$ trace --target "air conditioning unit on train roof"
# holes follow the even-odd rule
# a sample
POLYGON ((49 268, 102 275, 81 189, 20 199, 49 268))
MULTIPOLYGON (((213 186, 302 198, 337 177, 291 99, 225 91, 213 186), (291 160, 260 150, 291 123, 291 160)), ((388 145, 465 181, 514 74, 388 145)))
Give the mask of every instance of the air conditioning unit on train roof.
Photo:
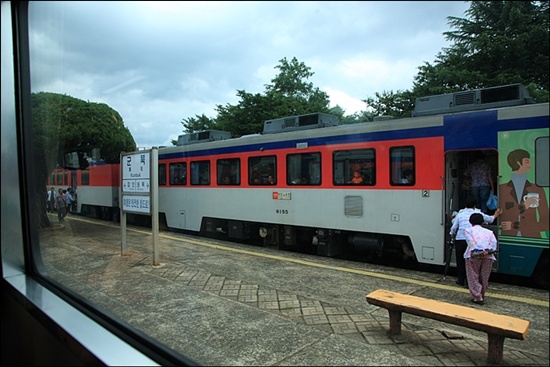
POLYGON ((466 91, 416 98, 415 108, 412 117, 476 110, 519 105, 535 103, 524 86, 520 84, 511 84, 507 85, 466 91))
POLYGON ((334 115, 323 113, 314 113, 310 114, 307 114, 274 119, 264 121, 263 134, 277 133, 284 132, 325 127, 339 125, 339 118, 334 115))
POLYGON ((207 131, 195 132, 182 135, 179 135, 178 138, 177 146, 187 145, 195 143, 213 141, 231 139, 231 133, 226 131, 214 130, 209 130, 207 131))

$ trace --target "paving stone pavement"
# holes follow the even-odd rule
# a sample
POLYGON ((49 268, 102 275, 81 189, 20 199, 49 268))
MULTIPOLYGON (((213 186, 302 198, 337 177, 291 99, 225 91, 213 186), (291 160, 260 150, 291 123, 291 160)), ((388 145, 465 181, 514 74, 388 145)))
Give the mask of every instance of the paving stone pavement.
MULTIPOLYGON (((287 263, 280 259, 272 260, 271 251, 265 259, 242 255, 243 251, 209 250, 208 246, 196 247, 192 240, 171 235, 164 239, 161 265, 154 266, 148 241, 132 246, 129 256, 120 256, 119 232, 103 230, 100 236, 88 237, 87 227, 77 228, 78 221, 71 221, 65 226, 74 226, 74 236, 66 231, 61 237, 52 237, 55 231, 44 233, 41 238, 46 244, 43 255, 51 274, 104 307, 113 309, 137 327, 161 340, 169 340, 173 349, 183 345, 182 352, 210 348, 200 356, 204 365, 416 365, 439 366, 483 366, 487 364, 487 338, 485 333, 466 331, 448 324, 423 322, 424 318, 402 318, 402 335, 388 335, 389 321, 387 310, 366 303, 364 293, 359 300, 355 291, 389 285, 385 278, 361 277, 357 279, 340 271, 320 271, 316 268, 287 263), (213 325, 219 337, 231 338, 230 331, 218 327, 236 327, 234 340, 201 339, 178 330, 192 330, 197 333, 211 335, 213 325), (288 338, 288 340, 248 340, 249 345, 238 345, 240 337, 259 332, 260 339, 266 337, 262 330, 267 327, 281 328, 270 333, 267 338, 288 338), (353 284, 347 289, 332 286, 343 282, 359 282, 359 286, 353 284), (206 306, 219 309, 210 316, 200 311, 206 306), (326 294, 319 291, 319 283, 331 288, 326 294), (144 284, 140 289, 132 288, 136 284, 144 284), (365 352, 358 349, 361 345, 365 345, 365 352), (292 277, 301 277, 297 284, 292 277), (348 293, 351 288, 354 292, 351 298, 348 293), (275 316, 266 318, 266 312, 275 316), (168 290, 158 293, 157 288, 168 290), (209 318, 222 317, 223 321, 209 318), (338 337, 350 341, 346 344, 338 337), (320 276, 327 278, 318 282, 320 276), (150 314, 144 318, 145 311, 150 314)), ((537 342, 535 350, 522 347, 525 340, 508 343, 505 339, 503 366, 549 366, 548 351, 542 352, 537 342)), ((404 292, 431 292, 393 280, 392 287, 404 292)), ((444 294, 447 300, 460 302, 464 288, 444 294)), ((510 314, 517 303, 502 302, 494 308, 510 314)), ((547 325, 538 328, 543 341, 548 339, 547 325)), ((139 234, 128 234, 132 241, 143 240, 142 230, 139 234)), ((535 315, 540 315, 544 307, 532 306, 535 315)), ((327 267, 334 268, 332 260, 318 259, 328 263, 327 267)), ((406 276, 423 276, 405 272, 406 276)))
MULTIPOLYGON (((300 323, 315 327, 326 332, 342 335, 410 357, 415 358, 429 365, 438 366, 483 366, 487 364, 487 339, 472 339, 460 334, 441 330, 429 329, 415 324, 403 322, 401 335, 391 335, 387 333, 390 318, 378 315, 361 313, 345 306, 329 304, 305 297, 263 287, 257 284, 246 284, 239 280, 230 279, 187 266, 172 264, 155 267, 150 267, 151 259, 145 258, 130 266, 143 266, 143 270, 157 276, 225 298, 274 313, 300 323)), ((549 360, 529 353, 523 350, 515 350, 505 346, 504 355, 505 365, 518 366, 534 366, 549 365, 549 360)))

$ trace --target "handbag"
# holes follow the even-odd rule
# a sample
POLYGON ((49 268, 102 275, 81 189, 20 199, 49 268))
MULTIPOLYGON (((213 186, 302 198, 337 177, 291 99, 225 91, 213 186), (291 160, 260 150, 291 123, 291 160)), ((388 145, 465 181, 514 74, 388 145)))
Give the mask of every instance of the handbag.
POLYGON ((496 210, 498 207, 498 197, 491 191, 488 199, 486 204, 488 209, 492 210, 496 210))

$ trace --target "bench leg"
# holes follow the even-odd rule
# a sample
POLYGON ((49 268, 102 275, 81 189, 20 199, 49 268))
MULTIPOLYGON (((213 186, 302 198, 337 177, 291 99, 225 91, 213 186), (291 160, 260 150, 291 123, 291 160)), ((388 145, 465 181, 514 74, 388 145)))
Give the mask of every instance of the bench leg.
POLYGON ((401 333, 401 324, 402 312, 400 311, 388 310, 389 314, 389 318, 390 328, 389 332, 393 335, 400 335, 401 333))
POLYGON ((495 364, 500 364, 503 359, 504 337, 498 335, 494 335, 488 334, 488 363, 495 364))

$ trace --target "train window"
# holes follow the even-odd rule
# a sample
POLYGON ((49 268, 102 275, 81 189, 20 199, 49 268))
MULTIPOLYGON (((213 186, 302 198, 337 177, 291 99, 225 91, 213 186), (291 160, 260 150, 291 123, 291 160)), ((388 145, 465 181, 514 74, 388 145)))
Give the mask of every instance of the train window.
POLYGON ((235 158, 233 159, 221 159, 217 160, 217 185, 240 185, 240 159, 235 158))
POLYGON ((549 187, 549 168, 547 162, 549 154, 549 137, 540 137, 535 142, 535 181, 538 186, 545 187, 549 187))
POLYGON ((159 164, 158 167, 158 184, 161 185, 166 185, 166 164, 159 164))
POLYGON ((187 172, 186 163, 182 162, 177 163, 170 163, 169 168, 169 179, 170 185, 186 185, 187 181, 187 172))
POLYGON ((90 183, 90 173, 88 169, 81 171, 81 185, 89 185, 90 183))
POLYGON ((191 185, 210 185, 210 161, 199 161, 197 162, 191 162, 191 185))
POLYGON ((321 157, 320 153, 302 153, 300 154, 289 154, 287 157, 287 184, 292 185, 320 185, 321 181, 321 157))
POLYGON ((347 150, 335 151, 333 154, 333 181, 334 185, 353 185, 357 184, 374 186, 376 177, 375 172, 376 172, 375 149, 356 149, 354 150, 347 150))
POLYGON ((274 185, 277 183, 276 168, 276 156, 263 156, 261 157, 253 157, 249 158, 248 162, 249 170, 249 185, 274 185))
POLYGON ((61 171, 57 171, 56 173, 56 177, 55 184, 58 185, 63 185, 63 172, 61 171))
POLYGON ((410 186, 414 185, 416 180, 415 167, 415 152, 414 147, 410 146, 405 147, 396 147, 390 148, 390 165, 391 185, 406 185, 410 186))

